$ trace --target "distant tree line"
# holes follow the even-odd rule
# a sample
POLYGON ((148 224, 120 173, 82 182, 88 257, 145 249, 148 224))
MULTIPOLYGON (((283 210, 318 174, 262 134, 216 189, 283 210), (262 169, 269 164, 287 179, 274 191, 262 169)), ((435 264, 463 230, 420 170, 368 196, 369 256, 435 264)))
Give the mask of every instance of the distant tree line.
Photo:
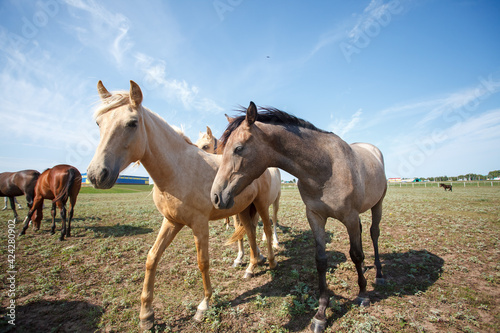
POLYGON ((454 176, 450 176, 430 177, 427 178, 423 177, 419 177, 422 181, 426 180, 431 181, 462 181, 460 180, 474 181, 492 179, 499 177, 500 177, 500 170, 494 170, 496 171, 491 171, 486 175, 485 175, 470 173, 463 175, 454 176))

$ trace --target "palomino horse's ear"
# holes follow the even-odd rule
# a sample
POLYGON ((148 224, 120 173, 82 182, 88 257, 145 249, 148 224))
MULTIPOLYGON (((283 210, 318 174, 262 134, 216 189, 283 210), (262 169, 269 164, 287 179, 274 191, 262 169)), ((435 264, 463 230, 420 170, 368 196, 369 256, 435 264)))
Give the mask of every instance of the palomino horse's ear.
POLYGON ((231 123, 233 122, 235 118, 228 116, 230 115, 225 114, 225 116, 228 122, 231 123))
POLYGON ((252 125, 256 120, 257 116, 257 108, 255 104, 251 101, 246 113, 246 120, 248 124, 248 125, 252 125))
POLYGON ((97 86, 97 88, 100 98, 103 100, 112 96, 104 86, 101 80, 99 80, 97 86))
POLYGON ((130 102, 132 106, 138 106, 142 103, 143 97, 142 92, 138 84, 131 80, 130 83, 130 102))
POLYGON ((211 137, 213 137, 212 132, 209 126, 207 126, 207 134, 211 137))

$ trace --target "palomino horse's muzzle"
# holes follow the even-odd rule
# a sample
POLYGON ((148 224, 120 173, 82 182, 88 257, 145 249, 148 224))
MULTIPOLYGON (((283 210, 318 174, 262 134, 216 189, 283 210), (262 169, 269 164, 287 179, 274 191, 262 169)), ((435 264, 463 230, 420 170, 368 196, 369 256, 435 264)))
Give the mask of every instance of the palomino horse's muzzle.
POLYGON ((118 177, 119 173, 117 172, 110 171, 110 169, 106 167, 101 168, 96 170, 90 167, 89 166, 87 174, 88 179, 92 184, 95 188, 102 189, 108 189, 112 187, 115 183, 118 177))

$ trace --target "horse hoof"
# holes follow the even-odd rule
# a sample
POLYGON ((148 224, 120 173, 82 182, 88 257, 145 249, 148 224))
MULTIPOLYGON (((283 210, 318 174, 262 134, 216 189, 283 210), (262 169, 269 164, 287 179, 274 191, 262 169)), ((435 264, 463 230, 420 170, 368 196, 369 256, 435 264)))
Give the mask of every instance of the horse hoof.
POLYGON ((369 307, 370 305, 370 301, 369 297, 359 297, 359 296, 355 299, 354 303, 357 305, 364 307, 369 307))
POLYGON ((258 262, 258 265, 264 265, 267 259, 267 258, 261 255, 258 262))
POLYGON ((244 276, 242 277, 245 279, 253 278, 254 276, 254 274, 249 272, 245 272, 244 276))
POLYGON ((269 268, 271 269, 275 269, 277 267, 277 263, 274 259, 274 261, 269 263, 269 268))
POLYGON ((375 282, 374 280, 375 285, 385 285, 386 283, 385 279, 383 278, 375 278, 375 282))
POLYGON ((198 323, 199 323, 203 322, 204 316, 204 314, 206 310, 203 310, 197 309, 197 311, 193 318, 194 321, 198 323))
POLYGON ((326 320, 319 320, 315 318, 313 318, 311 322, 310 328, 312 332, 317 333, 319 333, 324 331, 326 327, 326 320))
POLYGON ((146 331, 151 331, 154 325, 154 314, 152 314, 150 318, 142 320, 140 320, 140 325, 139 325, 141 332, 146 331))
POLYGON ((233 263, 232 267, 235 268, 237 268, 242 266, 245 264, 241 261, 236 261, 236 259, 233 263))

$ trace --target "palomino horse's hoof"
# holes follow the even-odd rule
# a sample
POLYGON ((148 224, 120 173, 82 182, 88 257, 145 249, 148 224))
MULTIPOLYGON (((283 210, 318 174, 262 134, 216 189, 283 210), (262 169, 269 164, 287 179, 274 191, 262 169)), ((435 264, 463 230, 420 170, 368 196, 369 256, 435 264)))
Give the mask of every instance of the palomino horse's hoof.
POLYGON ((319 320, 315 318, 313 318, 311 322, 310 328, 312 332, 317 333, 323 332, 325 330, 326 326, 326 321, 322 320, 319 320))
POLYGON ((383 278, 375 278, 374 282, 376 286, 377 285, 385 285, 386 283, 385 279, 383 278))
POLYGON ((237 268, 242 266, 245 264, 241 261, 236 261, 236 259, 233 263, 232 267, 235 268, 237 268))
POLYGON ((197 309, 197 311, 193 318, 194 321, 198 323, 199 323, 203 322, 204 316, 204 314, 206 310, 203 310, 197 309))
POLYGON ((140 320, 140 324, 139 325, 141 332, 148 331, 152 330, 152 329, 154 325, 154 312, 151 316, 146 319, 140 320))
POLYGON ((355 300, 354 303, 357 305, 364 307, 369 307, 370 305, 370 301, 369 297, 362 297, 358 296, 355 300))
POLYGON ((242 277, 245 279, 253 278, 254 276, 254 274, 249 272, 245 272, 244 276, 242 277))

